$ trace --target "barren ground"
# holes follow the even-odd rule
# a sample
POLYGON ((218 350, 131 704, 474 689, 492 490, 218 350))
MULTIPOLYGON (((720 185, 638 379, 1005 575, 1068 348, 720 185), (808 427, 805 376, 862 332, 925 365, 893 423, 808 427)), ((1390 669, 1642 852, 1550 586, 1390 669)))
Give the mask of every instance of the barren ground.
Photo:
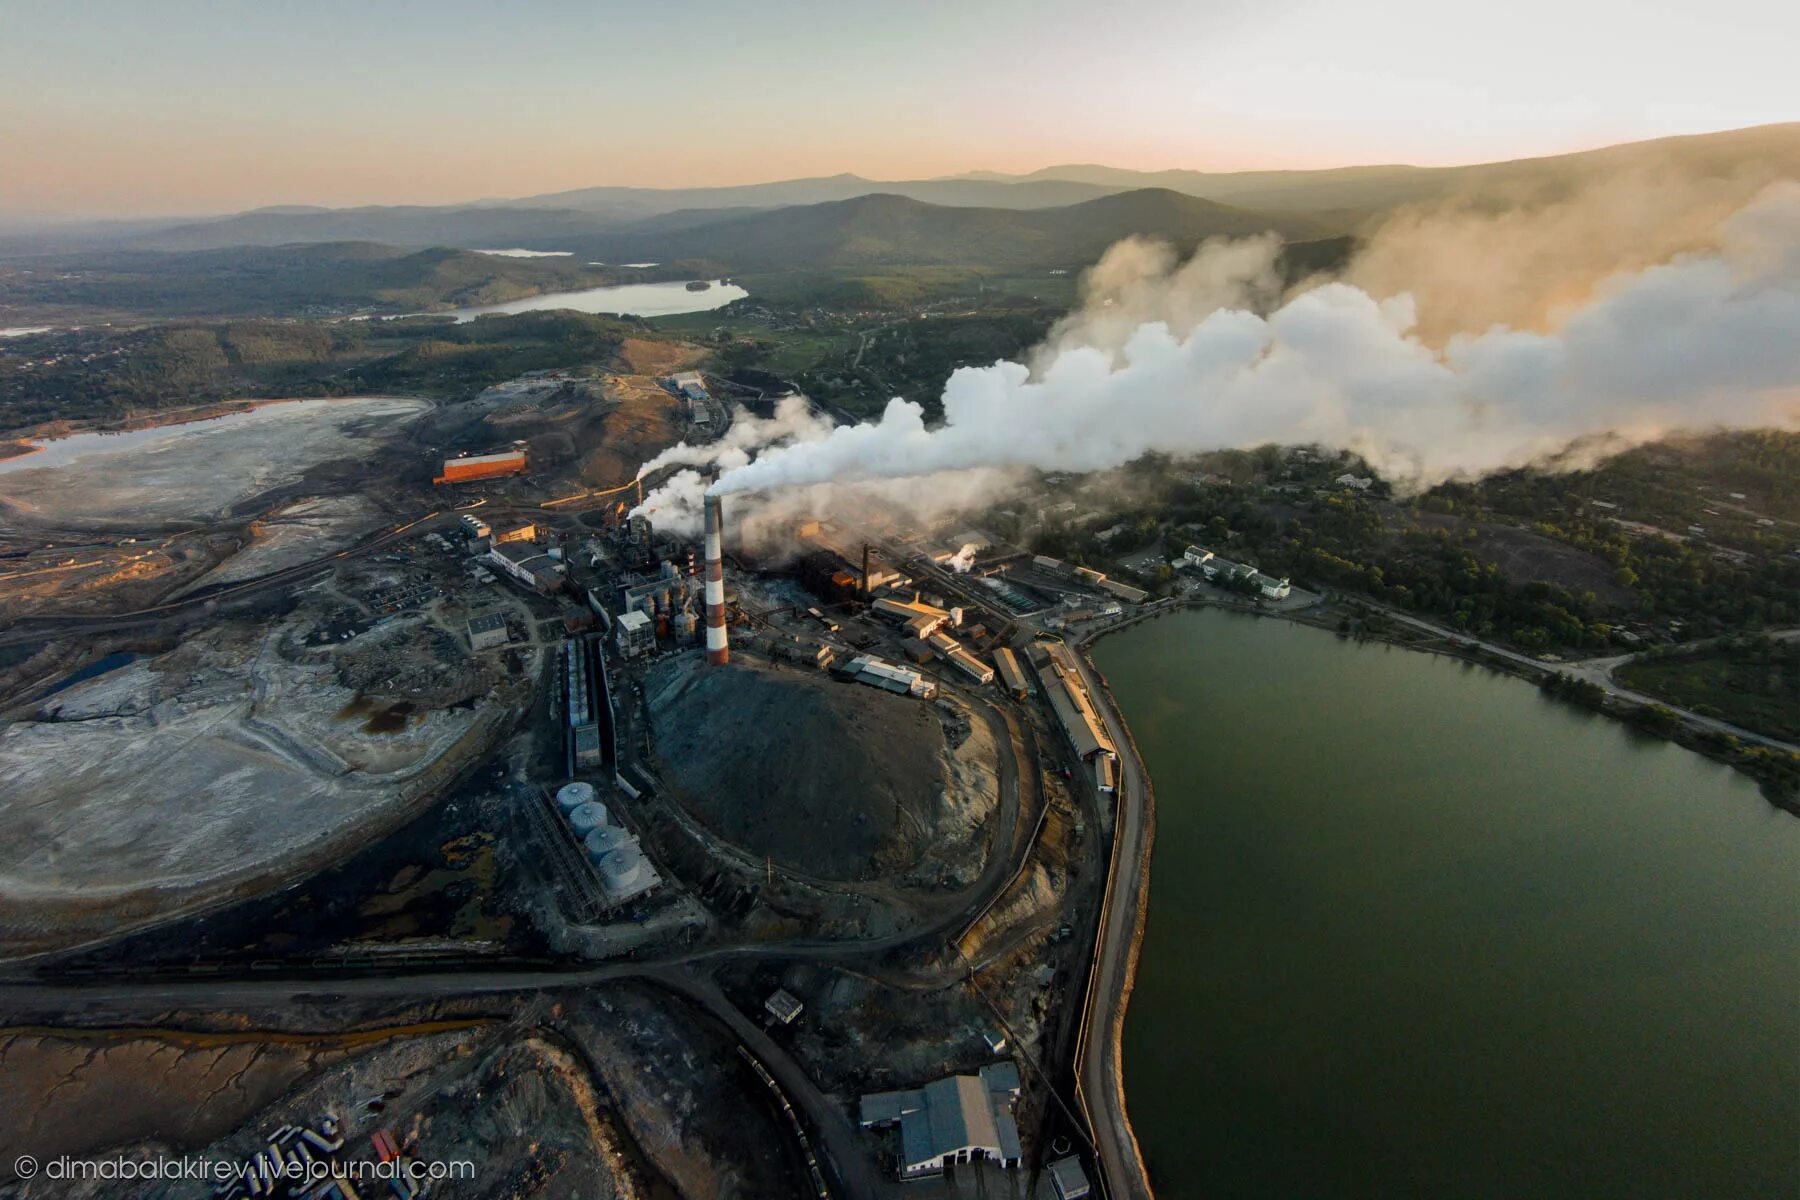
POLYGON ((995 801, 994 749, 982 731, 951 751, 936 706, 812 672, 783 671, 737 663, 724 670, 708 670, 697 655, 665 662, 645 684, 662 771, 693 813, 719 835, 755 856, 767 856, 791 870, 825 878, 849 880, 906 875, 930 859, 943 875, 960 876, 979 855, 979 826, 995 801))
POLYGON ((424 400, 390 397, 272 403, 219 419, 116 434, 83 434, 48 444, 34 455, 7 460, 0 474, 0 509, 24 523, 135 523, 200 520, 219 515, 238 503, 298 479, 311 467, 338 457, 365 458, 371 438, 378 441, 430 405, 424 400))

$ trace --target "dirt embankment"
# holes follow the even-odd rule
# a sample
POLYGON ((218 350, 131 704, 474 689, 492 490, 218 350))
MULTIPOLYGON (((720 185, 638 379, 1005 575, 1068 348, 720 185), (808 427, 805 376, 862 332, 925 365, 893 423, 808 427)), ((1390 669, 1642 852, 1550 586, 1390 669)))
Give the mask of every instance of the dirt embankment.
POLYGON ((647 459, 680 439, 682 432, 678 422, 678 401, 648 374, 607 376, 602 385, 606 396, 618 406, 606 415, 600 440, 582 461, 580 475, 583 482, 591 486, 606 487, 628 482, 647 459))

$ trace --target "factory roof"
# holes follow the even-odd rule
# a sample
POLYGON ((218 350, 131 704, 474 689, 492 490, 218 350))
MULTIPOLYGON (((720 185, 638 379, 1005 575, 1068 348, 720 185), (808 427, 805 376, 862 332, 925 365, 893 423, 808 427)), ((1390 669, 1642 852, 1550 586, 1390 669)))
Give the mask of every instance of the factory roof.
POLYGON ((1010 1059, 1005 1059, 980 1067, 979 1075, 985 1087, 991 1092, 1016 1097, 1022 1087, 1016 1062, 1010 1059))
POLYGON ((1097 753, 1116 753, 1116 749, 1089 704, 1084 690, 1078 682, 1073 683, 1054 660, 1040 670, 1039 674, 1056 715, 1081 758, 1086 759, 1097 753))
POLYGON ((618 624, 628 631, 635 631, 650 626, 650 615, 640 610, 632 610, 621 613, 617 619, 618 624))
POLYGON ((764 1007, 768 1013, 783 1024, 791 1024, 803 1012, 804 1006, 799 999, 785 989, 778 989, 766 999, 764 1007))
POLYGON ((1100 579, 1097 584, 1103 589, 1131 603, 1141 603, 1149 596, 1146 591, 1112 579, 1100 579))
POLYGON ((470 633, 480 633, 504 629, 506 625, 506 617, 504 613, 498 612, 493 612, 470 617, 467 622, 467 626, 470 633))
POLYGON ((1004 682, 1008 688, 1018 692, 1025 692, 1029 690, 1029 685, 1015 655, 1009 648, 999 647, 994 652, 995 661, 1004 682))
POLYGON ((1048 1169, 1058 1200, 1083 1200, 1091 1195, 1091 1185, 1077 1157, 1070 1155, 1048 1163, 1048 1169))
POLYGON ((523 460, 526 454, 520 450, 505 451, 479 455, 466 455, 444 460, 446 466, 453 464, 462 465, 508 463, 523 460))
POLYGON ((907 620, 917 617, 925 617, 937 619, 948 619, 951 615, 949 611, 917 601, 898 600, 886 597, 874 599, 871 607, 878 613, 907 620))
POLYGON ((1008 1107, 1017 1093, 1017 1067, 1009 1061, 984 1067, 980 1075, 954 1075, 934 1081, 921 1088, 871 1094, 861 1097, 860 1124, 865 1127, 901 1123, 902 1159, 909 1171, 972 1148, 982 1149, 1011 1162, 1021 1157, 1018 1127, 1008 1107), (997 1068, 1012 1068, 1010 1075, 1002 1070, 990 1075, 997 1068))

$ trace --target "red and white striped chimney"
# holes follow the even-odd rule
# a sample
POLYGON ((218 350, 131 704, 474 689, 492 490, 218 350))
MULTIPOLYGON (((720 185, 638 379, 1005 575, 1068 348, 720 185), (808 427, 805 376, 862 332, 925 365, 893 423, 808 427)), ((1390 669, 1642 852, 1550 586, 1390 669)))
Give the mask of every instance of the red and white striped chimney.
POLYGON ((723 581, 722 552, 722 508, 720 498, 707 495, 704 504, 704 544, 705 564, 704 591, 707 661, 710 666, 723 666, 729 661, 723 581))

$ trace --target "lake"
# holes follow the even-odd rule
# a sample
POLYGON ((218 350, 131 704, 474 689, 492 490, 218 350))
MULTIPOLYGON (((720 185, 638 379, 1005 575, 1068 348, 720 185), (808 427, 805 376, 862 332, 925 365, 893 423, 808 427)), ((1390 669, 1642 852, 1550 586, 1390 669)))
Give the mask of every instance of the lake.
POLYGON ((1769 806, 1751 782, 1727 768, 1478 667, 1271 620, 1202 609, 1151 622, 1101 641, 1094 650, 1141 748, 1158 795, 1147 936, 1123 1036, 1127 1104, 1159 1197, 1793 1197, 1800 1177, 1800 821, 1769 806))
POLYGON ((488 314, 509 314, 560 309, 570 309, 586 313, 608 313, 649 317, 714 310, 750 294, 742 287, 714 280, 704 291, 689 291, 684 281, 619 285, 566 292, 547 293, 501 304, 475 306, 448 311, 460 324, 488 314))

